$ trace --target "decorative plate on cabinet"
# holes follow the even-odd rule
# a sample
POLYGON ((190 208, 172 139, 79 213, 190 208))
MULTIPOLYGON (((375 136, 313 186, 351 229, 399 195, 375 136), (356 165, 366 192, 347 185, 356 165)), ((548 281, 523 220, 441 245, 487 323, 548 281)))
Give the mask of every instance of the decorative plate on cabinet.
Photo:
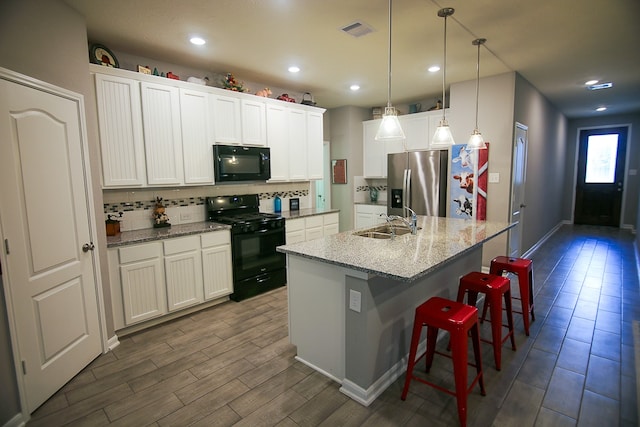
POLYGON ((119 68, 119 63, 117 59, 113 53, 105 46, 101 44, 92 44, 89 49, 90 61, 95 64, 106 66, 110 67, 119 68))

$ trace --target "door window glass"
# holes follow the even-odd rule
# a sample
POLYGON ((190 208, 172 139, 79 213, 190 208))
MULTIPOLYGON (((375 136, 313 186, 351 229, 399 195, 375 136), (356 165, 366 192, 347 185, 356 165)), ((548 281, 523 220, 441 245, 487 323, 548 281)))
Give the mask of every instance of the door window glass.
POLYGON ((592 135, 588 137, 587 148, 587 157, 586 166, 585 183, 613 183, 615 178, 616 163, 618 143, 618 134, 609 134, 605 135, 592 135))

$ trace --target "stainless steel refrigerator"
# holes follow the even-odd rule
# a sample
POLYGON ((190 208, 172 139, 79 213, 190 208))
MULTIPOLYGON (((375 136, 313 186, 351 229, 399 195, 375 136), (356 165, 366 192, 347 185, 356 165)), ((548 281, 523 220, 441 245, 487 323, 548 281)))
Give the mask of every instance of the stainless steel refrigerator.
POLYGON ((428 150, 388 154, 387 187, 388 191, 387 200, 387 214, 391 215, 410 216, 410 212, 403 208, 408 206, 419 215, 436 216, 446 217, 446 207, 448 150, 428 150))

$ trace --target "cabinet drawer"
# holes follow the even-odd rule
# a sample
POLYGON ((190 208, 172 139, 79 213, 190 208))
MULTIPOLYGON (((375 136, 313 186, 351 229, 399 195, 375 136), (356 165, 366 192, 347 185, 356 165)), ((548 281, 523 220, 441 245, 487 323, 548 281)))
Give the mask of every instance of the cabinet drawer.
POLYGON ((230 232, 226 231, 219 231, 217 232, 213 232, 205 233, 200 236, 202 248, 224 245, 230 245, 230 232))
POLYGON ((286 232, 288 233, 288 232, 304 230, 305 226, 305 220, 302 218, 298 219, 287 219, 285 223, 286 232))
POLYGON ((157 258, 162 256, 162 246, 160 242, 150 243, 125 247, 119 249, 119 260, 121 264, 124 264, 148 259, 157 258))
POLYGON ((312 228, 319 227, 323 226, 323 216, 319 215, 315 216, 311 217, 305 218, 305 225, 307 229, 312 228))
POLYGON ((324 225, 334 224, 338 224, 339 222, 339 214, 337 213, 330 213, 332 214, 327 214, 323 216, 324 220, 324 225))
POLYGON ((190 236, 186 237, 170 239, 164 241, 164 255, 171 255, 191 251, 200 249, 198 236, 190 236))

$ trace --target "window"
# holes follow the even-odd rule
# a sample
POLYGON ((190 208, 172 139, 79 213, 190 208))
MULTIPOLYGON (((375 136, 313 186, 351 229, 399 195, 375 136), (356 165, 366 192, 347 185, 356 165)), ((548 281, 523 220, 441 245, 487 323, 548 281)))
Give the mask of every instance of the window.
POLYGON ((587 145, 587 154, 585 183, 613 183, 615 178, 616 165, 618 142, 618 134, 608 134, 604 135, 589 135, 587 145))

